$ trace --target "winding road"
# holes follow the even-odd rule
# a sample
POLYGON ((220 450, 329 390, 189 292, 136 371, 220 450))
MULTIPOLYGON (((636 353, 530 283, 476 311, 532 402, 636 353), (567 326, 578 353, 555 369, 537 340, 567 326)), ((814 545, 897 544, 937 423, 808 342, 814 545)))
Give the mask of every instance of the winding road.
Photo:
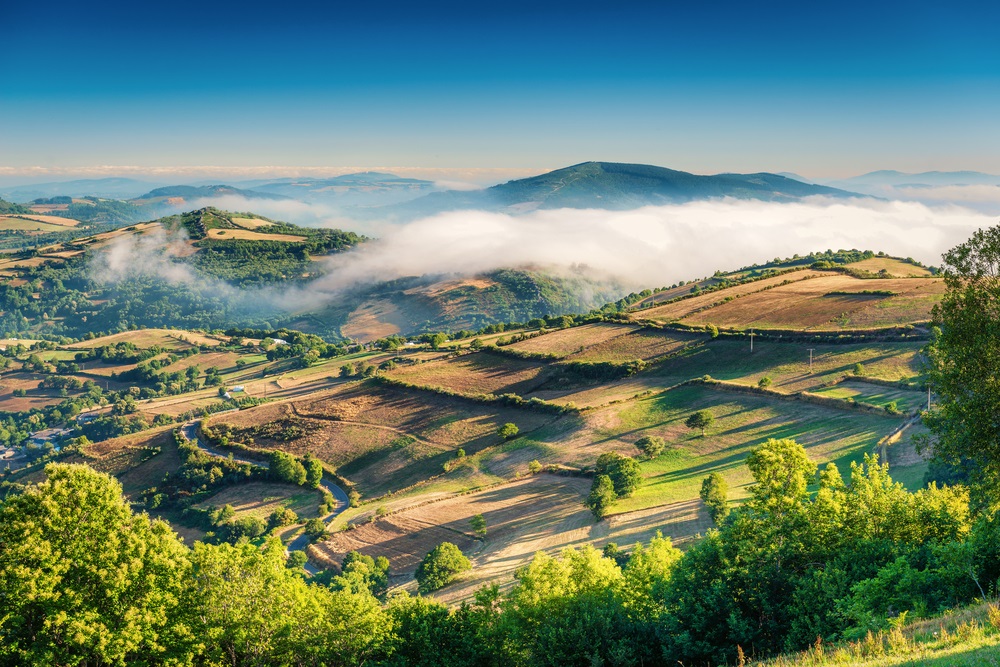
MULTIPOLYGON (((269 469, 269 463, 238 456, 235 452, 223 452, 210 446, 199 438, 198 431, 201 420, 194 420, 184 424, 181 429, 182 433, 186 439, 196 444, 200 449, 213 456, 227 459, 231 454, 234 461, 269 469)), ((325 476, 321 479, 320 486, 332 494, 336 502, 334 509, 326 515, 321 517, 324 523, 328 524, 338 515, 349 507, 349 498, 345 491, 325 476)), ((287 551, 304 550, 310 543, 309 538, 304 533, 299 535, 286 546, 287 551)), ((306 569, 314 575, 319 570, 307 562, 306 569)))

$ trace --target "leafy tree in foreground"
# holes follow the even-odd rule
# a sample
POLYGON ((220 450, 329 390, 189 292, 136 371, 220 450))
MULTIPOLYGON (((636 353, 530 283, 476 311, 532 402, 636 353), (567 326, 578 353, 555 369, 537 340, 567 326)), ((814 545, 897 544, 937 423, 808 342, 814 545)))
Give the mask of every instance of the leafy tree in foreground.
POLYGON ((706 409, 695 412, 689 416, 685 423, 688 428, 692 430, 700 430, 703 438, 707 429, 714 423, 715 419, 713 413, 706 409))
POLYGON ((957 466, 964 459, 971 460, 973 480, 983 496, 995 498, 1000 485, 1000 399, 1000 258, 1000 226, 978 231, 966 242, 946 252, 943 257, 943 273, 947 291, 934 313, 934 337, 927 349, 929 360, 929 381, 937 397, 937 404, 925 421, 935 437, 934 452, 938 459, 957 466))
POLYGON ((471 564, 458 547, 451 542, 443 542, 426 555, 416 570, 415 577, 418 583, 418 588, 421 593, 427 593, 440 589, 452 581, 456 575, 471 568, 471 564))
POLYGON ((729 513, 728 496, 728 486, 721 474, 714 472, 703 480, 699 496, 708 508, 713 522, 717 525, 721 525, 729 513))
POLYGON ((596 519, 600 520, 604 518, 611 506, 617 498, 611 478, 607 475, 597 475, 594 479, 591 490, 587 498, 586 503, 587 507, 591 510, 596 519))
POLYGON ((183 660, 195 637, 177 620, 182 614, 183 581, 190 575, 185 549, 165 523, 132 513, 117 481, 82 465, 49 464, 45 469, 47 480, 5 501, 0 508, 0 651, 0 663, 30 665, 57 664, 147 664, 174 659, 183 660))

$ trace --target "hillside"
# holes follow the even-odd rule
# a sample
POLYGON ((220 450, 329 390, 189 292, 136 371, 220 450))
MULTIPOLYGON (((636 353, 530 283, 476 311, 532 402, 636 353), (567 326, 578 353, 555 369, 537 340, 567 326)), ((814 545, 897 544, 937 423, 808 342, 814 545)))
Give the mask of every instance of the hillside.
POLYGON ((188 202, 199 199, 214 198, 225 196, 234 196, 252 199, 282 200, 287 198, 281 195, 241 189, 226 185, 210 185, 200 186, 179 185, 157 188, 135 198, 137 203, 150 203, 157 200, 172 199, 178 199, 188 202))
POLYGON ((26 207, 0 199, 0 214, 29 214, 33 211, 26 207))
POLYGON ((770 201, 791 201, 810 196, 851 197, 853 193, 822 186, 806 184, 786 177, 768 173, 700 175, 650 165, 597 162, 587 162, 529 178, 512 181, 479 191, 434 193, 391 209, 395 214, 423 215, 450 210, 473 209, 516 212, 541 208, 584 208, 623 209, 724 197, 770 201))
POLYGON ((438 189, 433 181, 401 177, 393 174, 374 172, 361 172, 322 179, 282 179, 271 182, 255 182, 247 184, 252 192, 274 194, 308 202, 320 202, 340 207, 371 207, 389 205, 411 200, 438 189))

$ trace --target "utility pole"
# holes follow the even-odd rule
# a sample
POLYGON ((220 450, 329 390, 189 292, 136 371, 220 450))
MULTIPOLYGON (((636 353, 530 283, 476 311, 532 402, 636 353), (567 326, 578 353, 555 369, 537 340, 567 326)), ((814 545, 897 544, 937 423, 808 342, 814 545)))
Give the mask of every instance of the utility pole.
POLYGON ((929 383, 928 382, 927 389, 927 411, 929 412, 931 409, 931 388, 929 383))
POLYGON ((814 348, 810 348, 808 349, 809 353, 809 369, 810 375, 813 371, 813 356, 814 348))
POLYGON ((750 340, 750 351, 752 354, 753 350, 753 339, 756 334, 755 333, 751 331, 749 334, 750 340))

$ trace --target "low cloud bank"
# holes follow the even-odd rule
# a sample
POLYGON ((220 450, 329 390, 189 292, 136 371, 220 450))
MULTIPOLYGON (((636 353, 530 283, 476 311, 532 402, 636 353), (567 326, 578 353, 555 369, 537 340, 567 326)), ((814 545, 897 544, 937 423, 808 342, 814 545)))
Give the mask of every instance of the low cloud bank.
MULTIPOLYGON (((326 258, 326 274, 303 286, 254 291, 254 303, 292 312, 319 307, 343 295, 349 288, 410 276, 469 276, 501 268, 535 267, 551 271, 584 274, 598 282, 618 285, 628 290, 662 286, 772 259, 828 249, 869 249, 937 264, 943 251, 966 239, 976 229, 996 224, 994 217, 954 205, 935 207, 915 202, 816 198, 794 203, 721 200, 620 211, 562 209, 541 211, 518 216, 477 211, 451 212, 404 224, 381 226, 379 238, 350 252, 326 258)), ((197 275, 192 269, 174 260, 184 255, 184 239, 162 233, 120 239, 95 259, 94 275, 113 282, 135 274, 156 275, 174 283, 203 284, 217 293, 239 298, 247 293, 197 275)), ((301 203, 252 201, 241 207, 268 215, 268 206, 307 206, 301 203)))
POLYGON ((354 283, 433 273, 468 275, 499 268, 527 265, 568 267, 582 265, 634 287, 655 287, 772 259, 828 249, 871 249, 935 264, 943 251, 968 237, 976 229, 996 223, 990 216, 956 206, 931 207, 917 202, 817 199, 794 203, 776 203, 735 200, 705 201, 624 211, 558 209, 518 216, 472 211, 446 213, 389 229, 385 236, 347 255, 330 258, 330 273, 313 284, 312 289, 332 292, 354 283))

